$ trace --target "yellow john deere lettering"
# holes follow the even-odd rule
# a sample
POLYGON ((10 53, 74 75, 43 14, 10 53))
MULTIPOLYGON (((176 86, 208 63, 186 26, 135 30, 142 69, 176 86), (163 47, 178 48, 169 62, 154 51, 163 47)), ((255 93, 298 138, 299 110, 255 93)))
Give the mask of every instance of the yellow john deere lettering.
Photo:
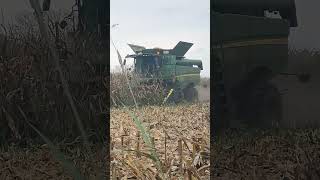
POLYGON ((164 104, 168 99, 172 93, 173 91, 173 89, 170 89, 169 94, 168 92, 167 98, 166 96, 162 104, 164 104))
POLYGON ((267 39, 249 40, 234 42, 224 43, 221 45, 217 45, 213 47, 216 48, 225 48, 242 47, 248 46, 261 45, 269 45, 282 44, 284 45, 288 44, 288 38, 278 38, 274 39, 275 38, 271 39, 267 39))

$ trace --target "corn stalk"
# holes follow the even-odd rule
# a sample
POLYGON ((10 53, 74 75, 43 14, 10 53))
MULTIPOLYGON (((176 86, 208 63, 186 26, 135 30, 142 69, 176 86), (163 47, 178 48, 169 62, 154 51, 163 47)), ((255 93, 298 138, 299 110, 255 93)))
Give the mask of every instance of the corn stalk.
POLYGON ((57 53, 54 45, 49 35, 49 30, 47 25, 44 21, 44 13, 40 6, 39 1, 37 0, 29 0, 31 6, 34 10, 34 14, 37 20, 42 38, 46 41, 49 47, 49 50, 51 54, 51 57, 55 64, 61 80, 64 91, 67 97, 71 107, 74 115, 77 122, 78 127, 81 131, 84 143, 88 148, 88 142, 87 137, 85 133, 83 125, 76 107, 71 94, 69 88, 68 84, 65 78, 62 70, 60 66, 58 53, 57 53))

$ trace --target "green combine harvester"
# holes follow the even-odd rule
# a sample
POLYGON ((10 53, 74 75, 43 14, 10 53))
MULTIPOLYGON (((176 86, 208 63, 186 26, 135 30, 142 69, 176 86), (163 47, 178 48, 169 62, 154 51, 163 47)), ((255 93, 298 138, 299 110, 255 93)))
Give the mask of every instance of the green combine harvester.
POLYGON ((212 124, 216 129, 227 128, 254 127, 262 128, 279 127, 283 121, 282 102, 282 96, 281 92, 278 88, 271 80, 280 75, 295 75, 302 81, 307 81, 309 76, 305 74, 289 74, 287 69, 288 65, 288 39, 290 28, 297 27, 297 21, 295 4, 294 0, 213 0, 211 4, 212 13, 211 18, 211 43, 213 47, 211 50, 213 66, 213 99, 214 119, 212 124))
POLYGON ((202 61, 200 60, 187 59, 184 57, 188 50, 192 47, 193 43, 184 42, 180 41, 173 49, 161 49, 157 48, 151 49, 146 49, 145 47, 129 44, 131 48, 136 54, 126 56, 126 58, 134 58, 134 69, 135 73, 139 74, 141 78, 141 83, 148 83, 156 81, 154 80, 159 80, 164 83, 164 85, 168 91, 168 99, 169 101, 177 103, 183 100, 190 102, 197 101, 198 97, 198 93, 195 86, 199 84, 200 80, 200 73, 202 69, 203 71, 202 61))
MULTIPOLYGON (((196 60, 186 59, 184 56, 193 44, 185 42, 179 42, 175 48, 167 50, 161 49, 147 49, 143 47, 134 45, 129 45, 135 53, 134 55, 126 56, 135 59, 135 71, 140 74, 144 83, 156 80, 161 80, 167 88, 169 96, 168 100, 170 101, 179 102, 184 99, 188 101, 193 101, 197 100, 198 96, 195 86, 199 84, 200 80, 200 71, 203 69, 201 60, 196 60)), ((93 42, 97 42, 98 46, 102 48, 94 54, 98 56, 89 60, 94 67, 98 75, 105 71, 110 69, 107 55, 104 50, 109 48, 109 32, 110 24, 105 20, 109 18, 108 9, 108 1, 102 0, 75 0, 78 12, 78 27, 77 29, 84 38, 93 39, 93 42), (90 36, 94 35, 94 39, 90 36)))

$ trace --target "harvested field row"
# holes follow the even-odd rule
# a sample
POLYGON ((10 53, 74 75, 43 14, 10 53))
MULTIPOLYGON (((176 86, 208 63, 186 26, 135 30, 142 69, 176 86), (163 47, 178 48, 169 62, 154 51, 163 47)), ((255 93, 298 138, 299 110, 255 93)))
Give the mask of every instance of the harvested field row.
MULTIPOLYGON (((162 172, 170 179, 176 179, 179 177, 197 177, 203 179, 209 179, 209 148, 210 144, 209 127, 209 103, 204 104, 184 105, 178 106, 166 107, 152 106, 144 107, 138 110, 134 110, 150 132, 151 137, 154 141, 155 147, 162 165, 162 172)), ((136 127, 129 112, 124 109, 111 109, 111 173, 113 178, 118 178, 123 177, 137 179, 153 179, 161 173, 151 158, 147 155, 149 152, 141 134, 136 127)))
POLYGON ((217 140, 213 145, 213 149, 211 153, 213 161, 213 177, 218 180, 237 179, 253 180, 257 179, 262 180, 315 180, 320 179, 320 130, 299 130, 289 131, 281 130, 281 131, 233 132, 229 132, 222 138, 217 140))
MULTIPOLYGON (((52 152, 46 144, 42 146, 36 146, 30 147, 23 149, 20 147, 15 147, 13 146, 6 151, 2 150, 0 152, 0 180, 18 179, 31 180, 56 179, 65 179, 63 180, 73 179, 70 173, 70 169, 64 169, 61 162, 57 160, 54 156, 52 152)), ((88 153, 82 148, 78 145, 65 145, 60 146, 60 151, 64 153, 67 160, 71 161, 75 166, 81 173, 81 175, 87 179, 96 179, 102 176, 105 178, 106 164, 107 158, 106 153, 106 148, 91 146, 92 153, 88 153)))

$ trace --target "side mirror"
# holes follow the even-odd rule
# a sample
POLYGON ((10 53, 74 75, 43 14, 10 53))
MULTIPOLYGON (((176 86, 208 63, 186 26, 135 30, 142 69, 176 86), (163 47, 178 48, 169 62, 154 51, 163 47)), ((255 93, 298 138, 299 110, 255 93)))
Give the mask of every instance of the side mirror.
POLYGON ((124 65, 126 65, 126 59, 124 59, 123 64, 124 65))
POLYGON ((49 11, 50 10, 51 0, 44 0, 43 3, 42 7, 43 11, 49 11))

